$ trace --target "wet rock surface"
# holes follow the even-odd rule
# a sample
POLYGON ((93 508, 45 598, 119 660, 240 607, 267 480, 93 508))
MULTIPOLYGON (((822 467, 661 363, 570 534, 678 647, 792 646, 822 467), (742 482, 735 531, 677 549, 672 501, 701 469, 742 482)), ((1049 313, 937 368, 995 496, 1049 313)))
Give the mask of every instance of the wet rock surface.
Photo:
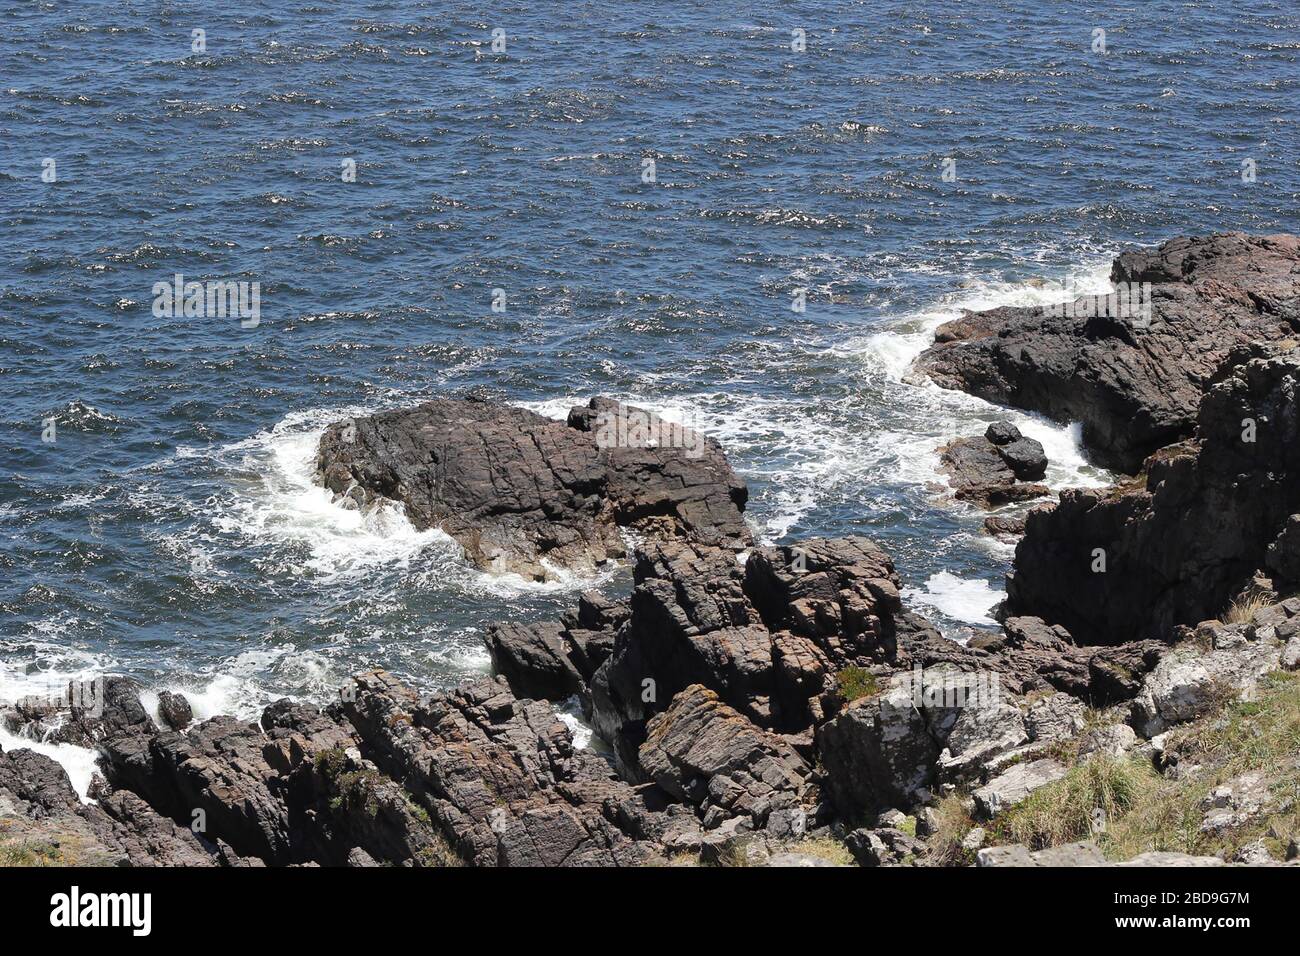
POLYGON ((619 527, 738 549, 748 544, 750 536, 741 516, 748 493, 715 442, 692 430, 673 426, 644 411, 601 399, 572 411, 567 422, 551 420, 525 409, 478 400, 435 399, 422 405, 344 421, 329 427, 321 438, 316 462, 323 484, 343 500, 364 508, 377 500, 400 502, 416 528, 442 528, 464 548, 467 558, 480 568, 545 580, 563 570, 588 570, 625 554, 619 527))
POLYGON ((1134 474, 1156 449, 1191 436, 1203 391, 1233 346, 1250 342, 1285 340, 1300 328, 1300 242, 1293 236, 1256 236, 1228 233, 1170 240, 1155 249, 1126 251, 1114 260, 1110 279, 1138 301, 1109 304, 1092 296, 1058 308, 1004 308, 969 314, 937 329, 935 344, 918 358, 914 370, 945 387, 959 389, 993 402, 1038 412, 1060 422, 1082 422, 1084 443, 1101 465, 1134 474), (1147 299, 1142 283, 1151 284, 1147 299))
POLYGON ((946 474, 957 498, 971 501, 986 508, 1046 495, 1050 490, 1044 485, 1036 483, 1045 476, 1048 462, 1041 443, 1023 436, 1011 422, 997 422, 989 426, 984 436, 956 439, 939 449, 942 473, 946 474))

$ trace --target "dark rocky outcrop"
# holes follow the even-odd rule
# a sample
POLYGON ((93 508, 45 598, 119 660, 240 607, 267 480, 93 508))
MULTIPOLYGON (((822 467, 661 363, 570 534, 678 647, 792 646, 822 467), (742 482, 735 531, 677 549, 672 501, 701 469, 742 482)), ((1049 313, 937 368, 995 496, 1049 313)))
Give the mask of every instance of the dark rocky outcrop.
POLYGON ((629 617, 617 630, 610 655, 591 678, 592 719, 599 733, 614 745, 624 770, 633 776, 646 721, 689 685, 702 684, 757 725, 785 732, 804 731, 836 705, 835 674, 849 665, 865 667, 891 660, 901 629, 909 633, 922 625, 902 611, 897 574, 889 557, 866 537, 811 539, 798 545, 755 550, 742 568, 728 551, 677 544, 649 545, 637 552, 629 617))
POLYGON ((96 866, 216 866, 215 847, 202 842, 198 837, 152 810, 143 800, 129 792, 103 794, 96 804, 82 803, 63 768, 52 759, 27 749, 17 749, 7 752, 0 750, 0 865, 30 864, 96 866))
POLYGON ((670 795, 699 807, 706 827, 736 816, 745 816, 757 828, 763 827, 774 810, 816 808, 815 790, 810 785, 811 768, 787 741, 761 729, 719 700, 718 695, 697 683, 678 694, 667 709, 650 720, 640 750, 640 764, 648 776, 670 795))
POLYGON ((457 540, 477 567, 543 579, 565 569, 587 570, 625 554, 618 527, 737 549, 746 546, 750 537, 741 515, 748 493, 715 442, 692 430, 669 425, 647 412, 594 398, 588 407, 574 409, 565 423, 523 409, 477 400, 436 399, 414 408, 390 411, 334 424, 322 436, 316 461, 324 484, 340 498, 364 507, 376 498, 401 502, 416 528, 440 528, 457 540))
POLYGON ((1148 460, 1140 480, 1106 491, 1065 491, 1056 507, 1030 513, 1008 585, 1008 613, 1035 615, 1065 626, 1081 643, 1107 644, 1148 637, 1167 638, 1175 625, 1190 625, 1222 613, 1231 598, 1253 583, 1258 568, 1275 567, 1279 585, 1298 583, 1287 580, 1290 518, 1300 507, 1300 416, 1296 402, 1300 352, 1257 345, 1235 351, 1201 401, 1195 438, 1162 450, 1148 460))
POLYGON ((1167 241, 1156 249, 1124 251, 1114 262, 1110 279, 1122 289, 1150 282, 1149 310, 1107 309, 1105 300, 1080 299, 1064 308, 1004 308, 969 314, 938 329, 935 345, 918 358, 914 370, 945 387, 963 390, 993 402, 1038 412, 1060 422, 1082 421, 1084 442, 1100 465, 1134 474, 1148 454, 1191 435, 1202 393, 1231 349, 1238 344, 1288 339, 1300 328, 1300 239, 1286 235, 1258 237, 1229 233, 1167 241))
POLYGON ((565 614, 559 623, 547 622, 525 625, 499 624, 488 627, 486 641, 495 672, 507 680, 513 692, 520 697, 562 701, 573 695, 587 696, 589 684, 595 672, 611 654, 617 631, 630 615, 628 602, 608 599, 596 591, 581 594, 576 610, 565 614))
POLYGON ((504 682, 487 680, 424 700, 380 671, 361 675, 338 709, 358 731, 364 753, 395 780, 400 780, 442 832, 458 856, 475 865, 608 865, 646 862, 667 846, 698 846, 699 824, 692 812, 671 809, 669 800, 655 787, 635 787, 617 779, 609 765, 593 752, 575 750, 568 731, 548 703, 516 700, 504 682))
POLYGON ((1048 462, 1041 443, 1023 436, 1015 426, 1007 421, 991 424, 983 436, 955 439, 940 449, 941 470, 946 474, 957 498, 972 501, 986 508, 1049 494, 1049 489, 1044 485, 1035 483, 1045 475, 1048 462))

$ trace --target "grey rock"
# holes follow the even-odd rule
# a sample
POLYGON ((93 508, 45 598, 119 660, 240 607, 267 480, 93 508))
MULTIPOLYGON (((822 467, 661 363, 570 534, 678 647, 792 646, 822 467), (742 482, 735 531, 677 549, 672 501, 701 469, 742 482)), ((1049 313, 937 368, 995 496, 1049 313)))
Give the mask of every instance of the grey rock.
POLYGON ((997 446, 985 436, 955 439, 939 449, 942 472, 947 475, 955 497, 989 507, 1042 496, 1049 492, 1045 485, 1021 483, 1020 474, 1034 479, 1041 478, 1047 466, 1040 443, 1025 438, 1006 446, 997 446))
MULTIPOLYGON (((1256 586, 1256 571, 1267 561, 1267 548, 1288 523, 1300 494, 1300 418, 1295 415, 1294 383, 1300 375, 1300 350, 1283 345, 1252 345, 1236 350, 1212 378, 1200 401, 1195 437, 1153 453, 1138 481, 1106 490, 1078 489, 1063 492, 1055 508, 1034 511, 1027 517, 1025 534, 1017 546, 1016 571, 1008 580, 1007 613, 1013 615, 1031 614, 1066 627, 1080 644, 1114 644, 1144 638, 1166 638, 1177 625, 1192 626, 1223 614, 1233 598, 1256 586), (1106 572, 1094 571, 1100 554, 1106 556, 1106 572), (1253 426, 1253 441, 1243 441, 1243 434, 1253 426)), ((1226 630, 1220 637, 1234 640, 1238 635, 1226 630)))
POLYGON ((1027 482, 1039 481, 1045 476, 1048 462, 1043 446, 1036 439, 1022 438, 1014 442, 998 447, 998 453, 1014 474, 1018 481, 1027 482))
POLYGON ((1085 724, 1086 707, 1080 700, 1064 693, 1054 693, 1035 701, 1025 715, 1025 725, 1030 739, 1036 742, 1055 742, 1069 739, 1079 735, 1083 731, 1085 724))
POLYGON ((1240 848, 1233 858, 1233 862, 1249 865, 1270 865, 1276 862, 1263 840, 1257 840, 1240 848))
POLYGON ((1275 641, 1257 641, 1237 647, 1207 650, 1193 642, 1185 642, 1166 654, 1145 679, 1142 690, 1131 704, 1130 724, 1144 737, 1155 737, 1172 725, 1192 720, 1213 710, 1228 696, 1250 695, 1260 678, 1280 666, 1282 650, 1275 641))
POLYGON ((978 813, 986 820, 1005 810, 1021 802, 1035 791, 1065 776, 1069 769, 1049 757, 1027 763, 1014 765, 989 783, 972 791, 978 813))
POLYGON ((858 829, 851 832, 845 838, 846 845, 861 867, 878 867, 905 865, 924 852, 924 845, 901 830, 886 827, 875 829, 858 829))
POLYGON ((910 807, 930 801, 940 747, 930 733, 925 717, 915 705, 911 688, 900 684, 875 697, 858 702, 818 729, 818 746, 826 772, 829 791, 841 813, 846 815, 881 806, 910 807))
POLYGON ((703 686, 694 684, 676 696, 667 710, 651 719, 647 727, 647 737, 640 749, 640 763, 647 775, 669 795, 697 806, 708 821, 711 810, 721 811, 725 818, 743 816, 759 829, 776 809, 800 809, 808 793, 811 769, 783 739, 757 727, 703 686))
POLYGON ((993 444, 999 446, 1009 445, 1020 440, 1024 437, 1016 425, 1008 421, 1003 420, 990 424, 983 435, 993 444))
POLYGON ((1119 867, 1217 867, 1225 865, 1223 860, 1214 856, 1200 856, 1164 851, 1155 851, 1144 853, 1129 860, 1114 864, 1119 867))
POLYGON ((1191 435, 1200 397, 1232 347, 1241 343, 1285 339, 1293 335, 1300 299, 1300 245, 1295 237, 1228 234, 1173 239, 1156 248, 1125 251, 1114 262, 1111 278, 1116 284, 1151 283, 1150 298, 1132 305, 1151 307, 1127 311, 1087 297, 1068 308, 1002 308, 966 315, 937 329, 935 345, 919 357, 912 373, 994 402, 1038 412, 1061 422, 1082 422, 1084 441, 1099 464, 1133 474, 1154 450, 1191 435))
POLYGON ((821 857, 815 856, 804 853, 786 851, 772 854, 762 865, 766 867, 788 868, 795 867, 834 867, 840 865, 821 857))
POLYGON ((160 717, 166 726, 173 730, 183 730, 193 721, 192 709, 185 695, 164 690, 158 693, 158 704, 160 717))
POLYGON ((1200 827, 1201 832, 1216 835, 1237 829, 1253 821, 1275 805, 1266 778, 1261 772, 1252 772, 1238 776, 1213 789, 1203 802, 1201 808, 1204 814, 1200 827))
POLYGON ((1090 842, 1080 842, 1053 847, 1031 853, 1026 846, 1016 845, 993 847, 980 850, 976 857, 976 866, 983 867, 1098 867, 1108 865, 1098 848, 1090 842))
POLYGON ((1121 756, 1138 745, 1139 739, 1135 731, 1128 724, 1116 723, 1097 728, 1087 733, 1079 744, 1079 757, 1085 757, 1096 754, 1114 758, 1121 756))

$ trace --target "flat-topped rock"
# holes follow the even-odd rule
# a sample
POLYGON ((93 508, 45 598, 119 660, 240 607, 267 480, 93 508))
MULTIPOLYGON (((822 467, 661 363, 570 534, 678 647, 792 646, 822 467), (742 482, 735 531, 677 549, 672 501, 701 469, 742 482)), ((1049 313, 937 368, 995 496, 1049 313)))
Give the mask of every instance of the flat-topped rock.
POLYGON ((440 528, 456 540, 472 563, 485 570, 516 573, 543 581, 567 571, 587 571, 626 554, 619 527, 661 537, 678 537, 739 550, 751 540, 742 515, 748 492, 715 442, 696 431, 671 424, 641 410, 600 398, 572 411, 567 422, 550 419, 525 409, 484 401, 441 398, 416 406, 343 421, 328 427, 321 439, 316 460, 322 482, 342 500, 362 508, 383 500, 401 503, 416 528, 440 528))

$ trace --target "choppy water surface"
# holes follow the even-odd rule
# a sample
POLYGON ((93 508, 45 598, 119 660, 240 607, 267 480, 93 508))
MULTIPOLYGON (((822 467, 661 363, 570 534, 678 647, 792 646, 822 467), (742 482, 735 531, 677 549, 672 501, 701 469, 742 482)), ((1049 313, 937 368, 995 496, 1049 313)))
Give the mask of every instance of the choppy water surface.
MULTIPOLYGON (((753 526, 766 542, 815 534, 868 533, 893 551, 912 598, 952 633, 980 624, 997 596, 1010 554, 979 533, 980 514, 942 503, 934 447, 1002 414, 973 398, 903 384, 901 375, 936 323, 966 307, 1053 300, 1056 281, 1104 290, 1109 258, 1121 245, 1219 229, 1296 232, 1300 14, 1292 3, 1158 2, 1080 5, 1033 2, 708 4, 172 3, 9 3, 0 13, 0 441, 0 700, 85 670, 111 669, 190 693, 200 714, 251 709, 280 694, 318 698, 358 666, 380 663, 431 689, 486 669, 481 630, 491 620, 554 617, 583 586, 624 587, 625 576, 536 587, 467 569, 444 535, 415 532, 396 511, 364 516, 336 508, 310 475, 316 435, 334 418, 472 389, 555 414, 594 393, 618 395, 701 425, 721 440, 751 488, 753 526), (154 316, 152 286, 173 276, 261 282, 261 321, 154 316), (41 442, 46 418, 57 419, 57 443, 41 442), (806 30, 806 52, 791 51, 792 29, 806 30), (1094 28, 1106 29, 1107 54, 1093 52, 1094 28), (55 159, 57 182, 42 182, 43 159, 55 159), (192 30, 205 30, 206 52, 191 52, 192 30), (506 312, 491 311, 492 289, 505 290, 506 312), (790 309, 798 288, 808 289, 806 312, 790 309), (944 158, 956 159, 956 182, 942 180, 944 158), (343 160, 356 161, 356 182, 342 181, 343 160)), ((1082 460, 1069 430, 1013 416, 1048 446, 1054 487, 1105 480, 1082 460)))

